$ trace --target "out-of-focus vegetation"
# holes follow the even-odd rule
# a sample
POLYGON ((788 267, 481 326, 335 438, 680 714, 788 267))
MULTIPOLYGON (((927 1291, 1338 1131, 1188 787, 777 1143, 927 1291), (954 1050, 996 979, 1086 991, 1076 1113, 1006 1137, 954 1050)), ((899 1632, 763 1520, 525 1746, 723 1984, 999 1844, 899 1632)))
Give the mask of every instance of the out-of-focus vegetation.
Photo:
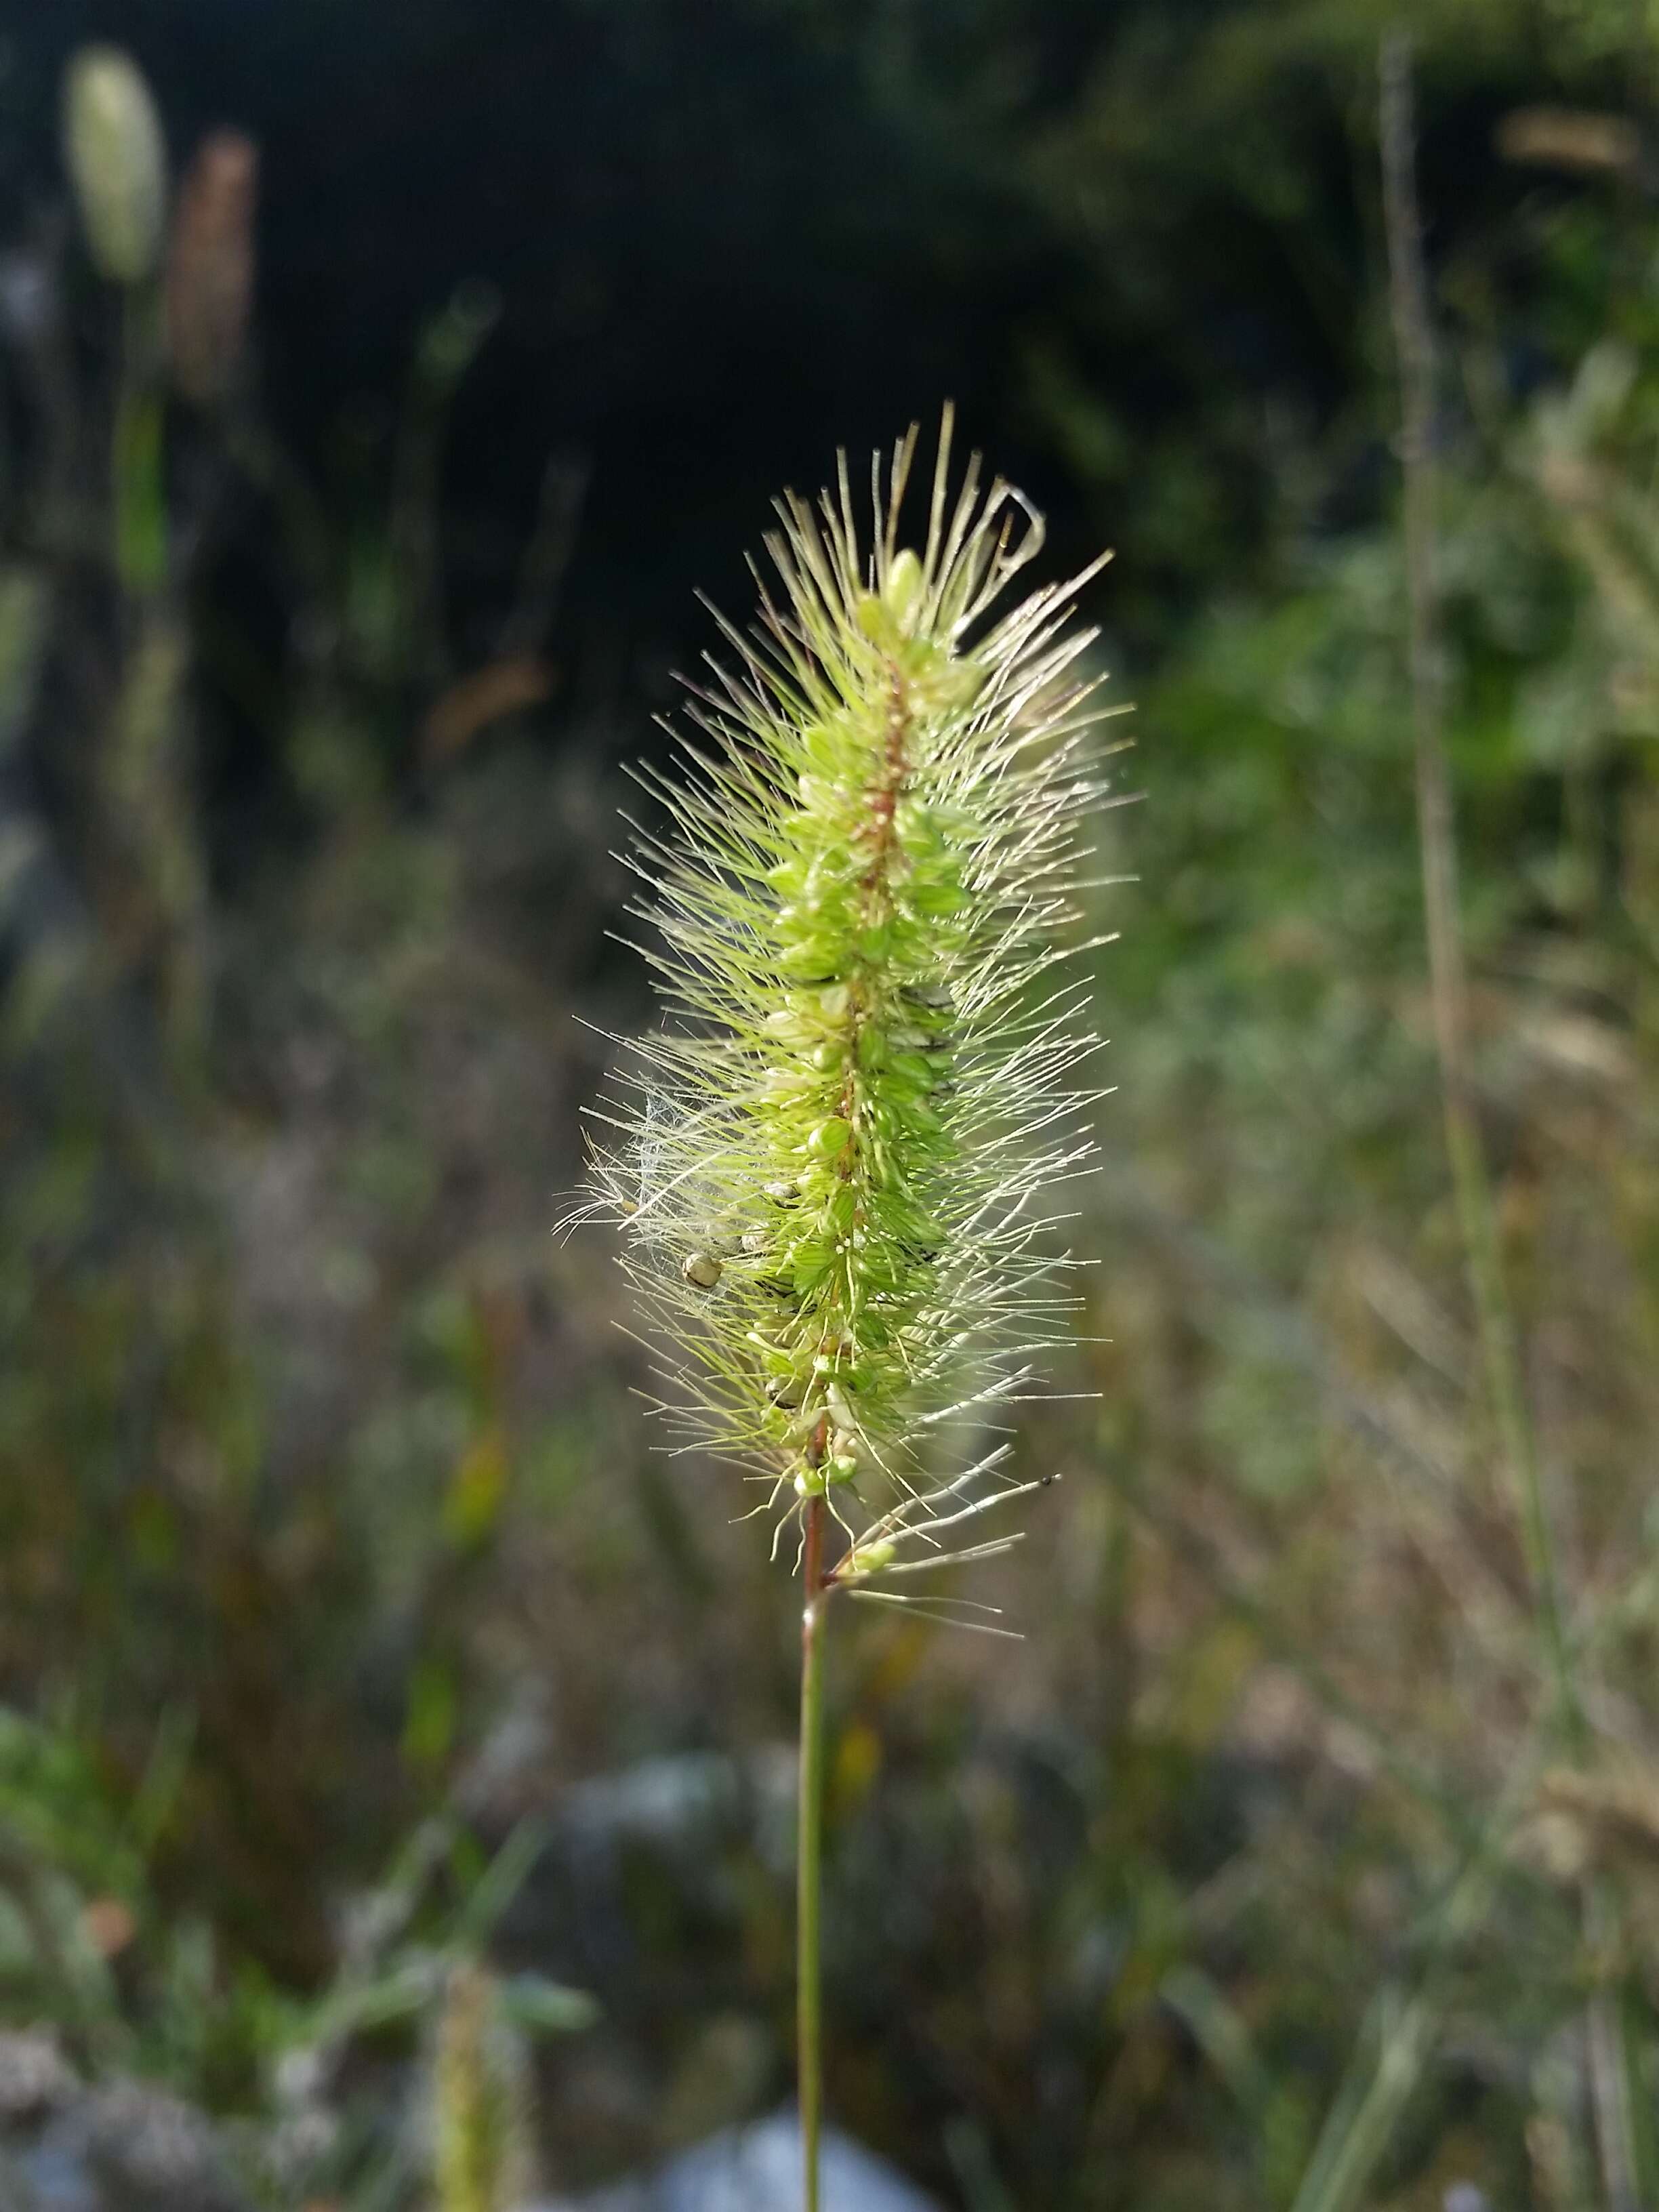
MULTIPOLYGON (((475 10, 370 57, 337 10, 293 1, 292 35, 337 64, 325 88, 274 90, 267 142, 172 136, 172 213, 149 259, 73 230, 50 136, 9 180, 0 483, 0 2019, 54 2032, 83 2077, 138 2077, 223 2117, 241 2188, 276 2204, 490 2202, 491 2162, 574 2187, 768 2107, 788 2093, 790 1887, 776 1747, 793 1725, 793 1610, 718 1472, 650 1457, 628 1392, 639 1376, 601 1254, 554 1244, 601 1047, 578 1021, 622 1027, 643 1017, 632 968, 605 948, 623 886, 605 858, 620 757, 649 742, 690 550, 735 575, 783 476, 816 471, 951 390, 999 465, 1028 464, 1054 514, 1057 561, 1104 531, 1121 550, 1097 597, 1119 672, 1138 698, 1142 805, 1112 821, 1100 965, 1115 1081, 1078 1241, 1100 1252, 1074 1387, 1099 1398, 1027 1409, 1031 1468, 1065 1471, 1000 1597, 1028 1628, 1017 1649, 898 1620, 844 1639, 834 1683, 828 1998, 833 2114, 968 2211, 1659 2203, 1659 214, 1652 198, 1653 25, 1626 9, 1440 7, 1419 24, 1420 186, 1443 357, 1437 450, 1449 733, 1464 873, 1479 1106, 1589 1732, 1575 1762, 1552 1730, 1515 1500, 1483 1389, 1446 1159, 1422 937, 1386 300, 1376 180, 1375 41, 1389 12, 1349 4, 716 9, 693 56, 678 11, 641 1, 552 15, 584 99, 639 112, 661 167, 561 138, 544 268, 518 244, 428 314, 378 417, 295 377, 310 345, 326 361, 331 204, 290 202, 276 154, 310 99, 337 120, 374 68, 380 117, 443 117, 434 88, 475 10), (489 386, 527 322, 568 420, 489 386), (700 285, 725 391, 661 319, 700 285), (481 381, 520 439, 509 499, 481 381), (258 272, 264 195, 288 259, 258 272)), ((5 100, 54 118, 59 58, 20 46, 5 100)), ((179 9, 132 29, 165 113, 179 9)), ((441 143, 461 187, 491 161, 459 118, 441 143)), ((228 95, 176 53, 204 130, 228 95)), ((417 224, 387 235, 400 268, 422 267, 417 224)))

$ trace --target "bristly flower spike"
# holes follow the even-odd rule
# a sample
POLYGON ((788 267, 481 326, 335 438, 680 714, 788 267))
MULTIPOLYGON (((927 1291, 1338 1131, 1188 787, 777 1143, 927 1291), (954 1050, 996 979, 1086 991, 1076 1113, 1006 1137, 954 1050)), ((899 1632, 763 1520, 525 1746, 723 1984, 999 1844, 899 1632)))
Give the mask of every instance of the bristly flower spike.
POLYGON ((665 834, 638 830, 633 855, 665 1024, 631 1045, 617 1095, 596 1111, 589 1200, 569 1218, 611 1218, 663 1382, 658 1410, 679 1448, 736 1460, 789 1519, 822 1498, 849 1540, 823 1583, 868 1596, 883 1577, 1001 1549, 1012 1537, 949 1549, 988 1506, 1030 1491, 981 1441, 1000 1409, 1030 1394, 1067 1326, 1069 1256, 1052 1249, 1055 1191, 1090 1162, 1086 976, 1075 971, 1087 820, 1103 801, 1094 682, 1078 672, 1095 634, 1071 623, 1075 592, 1104 562, 996 610, 1043 539, 1040 516, 973 455, 952 497, 947 409, 920 552, 901 538, 916 430, 873 467, 872 540, 862 544, 845 462, 817 504, 786 495, 752 632, 720 622, 730 659, 708 659, 675 773, 639 772, 670 817, 665 834), (940 1475, 937 1453, 951 1434, 979 1439, 957 1474, 940 1475))

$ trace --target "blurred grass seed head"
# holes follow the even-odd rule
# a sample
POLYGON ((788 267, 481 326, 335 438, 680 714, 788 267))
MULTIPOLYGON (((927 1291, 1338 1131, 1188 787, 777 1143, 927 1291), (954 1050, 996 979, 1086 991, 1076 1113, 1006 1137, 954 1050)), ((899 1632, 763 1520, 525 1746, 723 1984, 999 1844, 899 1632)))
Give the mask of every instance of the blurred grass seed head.
POLYGON ((125 288, 140 285, 157 273, 163 246, 168 188, 165 137, 158 110, 143 73, 127 52, 112 45, 83 47, 72 57, 65 75, 63 108, 63 149, 90 257, 101 275, 125 288))

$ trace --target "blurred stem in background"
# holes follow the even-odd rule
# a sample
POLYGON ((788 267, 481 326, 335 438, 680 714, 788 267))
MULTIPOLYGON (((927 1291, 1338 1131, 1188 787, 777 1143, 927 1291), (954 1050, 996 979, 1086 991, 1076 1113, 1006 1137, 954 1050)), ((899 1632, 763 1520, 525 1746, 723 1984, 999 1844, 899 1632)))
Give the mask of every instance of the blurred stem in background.
POLYGON ((115 944, 125 965, 154 975, 169 1053, 179 1075, 198 1073, 206 1028, 205 884, 190 758, 186 685, 191 644, 172 558, 165 466, 168 341, 161 272, 168 248, 170 195, 165 131, 147 82, 131 58, 117 48, 92 46, 77 55, 66 76, 63 121, 64 151, 89 255, 100 275, 119 291, 121 325, 109 453, 109 558, 118 597, 120 665, 101 786, 101 836, 113 868, 115 944))
POLYGON ((1562 1740, 1577 1753, 1584 1747, 1584 1721, 1565 1629, 1559 1569, 1503 1268, 1489 1176, 1474 1099, 1468 1043, 1468 979, 1460 921, 1454 810, 1443 739, 1443 657, 1437 618, 1435 540, 1435 359, 1413 174, 1414 132, 1408 40, 1396 31, 1383 40, 1381 65, 1381 135, 1392 315, 1401 382, 1405 556, 1409 623, 1409 672, 1416 745, 1416 799, 1432 1011, 1455 1198, 1480 1342, 1486 1389, 1504 1455, 1517 1491, 1522 1530, 1547 1668, 1553 1682, 1562 1740))
MULTIPOLYGON (((1399 29, 1384 35, 1380 55, 1380 136, 1391 311, 1401 384, 1404 550, 1409 626, 1409 678, 1415 736, 1416 802, 1432 1011, 1455 1200, 1478 1328, 1487 1396, 1515 1490, 1543 1665, 1553 1692, 1558 1740, 1575 1765, 1587 1759, 1589 1736, 1565 1619, 1559 1563, 1504 1273, 1489 1173, 1474 1104, 1468 1049, 1468 978, 1460 917, 1454 807, 1443 737, 1444 668, 1437 595, 1435 460, 1436 356, 1414 178, 1414 125, 1410 40, 1399 29)), ((1609 2203, 1616 2212, 1633 2212, 1640 2199, 1630 2101, 1633 2054, 1627 2052, 1618 1990, 1607 1983, 1621 1954, 1620 1908, 1606 1876, 1590 1873, 1583 1885, 1583 1920, 1595 1985, 1588 2019, 1587 2049, 1596 2139, 1609 2203)), ((1395 2039, 1386 2039, 1378 2081, 1418 2070, 1390 2064, 1395 2039)))
POLYGON ((125 289, 118 389, 112 446, 112 504, 114 528, 113 562, 124 592, 134 602, 149 599, 161 591, 167 578, 167 519, 164 475, 164 344, 159 289, 148 276, 125 289))

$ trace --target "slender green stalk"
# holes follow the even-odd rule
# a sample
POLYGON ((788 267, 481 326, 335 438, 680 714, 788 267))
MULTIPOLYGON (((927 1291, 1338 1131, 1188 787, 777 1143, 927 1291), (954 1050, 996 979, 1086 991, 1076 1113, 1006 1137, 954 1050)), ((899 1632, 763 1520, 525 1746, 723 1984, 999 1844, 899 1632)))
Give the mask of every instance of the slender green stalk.
POLYGON ((805 1608, 803 1612, 797 1875, 798 1883, 797 1973, 799 2111, 804 2164, 804 2212, 818 2212, 821 2108, 821 1870, 824 1762, 823 1687, 823 1630, 829 1596, 822 1574, 823 1498, 813 1498, 806 1507, 804 1528, 805 1608))

